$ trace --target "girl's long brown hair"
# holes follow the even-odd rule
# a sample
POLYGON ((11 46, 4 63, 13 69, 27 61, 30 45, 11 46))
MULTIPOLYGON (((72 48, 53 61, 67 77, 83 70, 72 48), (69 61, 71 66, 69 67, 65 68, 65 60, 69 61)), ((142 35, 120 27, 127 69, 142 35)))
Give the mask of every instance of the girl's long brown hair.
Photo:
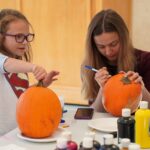
MULTIPOLYGON (((4 39, 5 41, 5 36, 3 36, 3 33, 6 33, 8 29, 9 24, 14 21, 18 20, 22 20, 24 21, 32 28, 31 24, 29 22, 25 16, 20 12, 16 10, 12 9, 3 9, 1 10, 0 11, 0 53, 1 53, 10 57, 13 57, 5 48, 3 44, 4 39)), ((31 61, 32 57, 32 53, 31 46, 32 45, 28 44, 28 49, 25 53, 23 57, 19 57, 17 56, 14 58, 23 60, 27 61, 31 61)))
POLYGON ((85 65, 89 65, 93 67, 98 69, 106 65, 105 64, 103 57, 96 47, 94 40, 94 36, 100 35, 101 34, 105 32, 115 32, 118 34, 121 47, 118 58, 117 66, 117 70, 119 71, 124 70, 122 71, 134 70, 135 64, 134 48, 133 47, 129 36, 129 32, 125 23, 121 17, 118 13, 110 9, 106 10, 103 10, 95 15, 90 24, 88 28, 85 50, 85 57, 81 66, 81 75, 83 84, 82 85, 82 91, 86 99, 95 99, 97 95, 99 90, 99 86, 95 80, 94 77, 95 73, 91 71, 84 68, 85 65))

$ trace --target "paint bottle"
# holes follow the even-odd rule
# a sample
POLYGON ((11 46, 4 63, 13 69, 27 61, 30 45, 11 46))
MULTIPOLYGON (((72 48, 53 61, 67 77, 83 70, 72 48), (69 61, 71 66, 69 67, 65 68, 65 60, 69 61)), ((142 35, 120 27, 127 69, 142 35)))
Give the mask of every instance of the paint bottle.
POLYGON ((119 148, 116 144, 115 146, 113 139, 114 141, 113 135, 111 134, 105 134, 103 137, 103 143, 105 143, 101 146, 100 150, 119 150, 119 148))
POLYGON ((67 150, 67 139, 61 137, 57 139, 56 144, 56 149, 54 150, 67 150))
POLYGON ((150 148, 150 110, 148 108, 148 102, 146 101, 141 101, 140 104, 140 109, 137 110, 135 114, 135 122, 136 120, 135 129, 135 142, 138 144, 140 144, 141 148, 150 148))
POLYGON ((135 122, 134 118, 131 117, 131 110, 127 108, 123 108, 125 109, 122 109, 122 117, 121 117, 117 120, 118 134, 118 143, 122 142, 121 141, 121 139, 125 138, 129 138, 131 142, 135 142, 135 130, 134 132, 135 128, 135 122))
POLYGON ((130 143, 130 139, 126 138, 123 138, 121 141, 121 150, 128 150, 128 147, 130 143))
POLYGON ((85 137, 84 136, 83 141, 82 147, 79 148, 79 150, 96 150, 93 146, 93 139, 90 137, 85 137))
MULTIPOLYGON (((95 132, 90 131, 85 133, 85 137, 91 137, 93 140, 93 147, 97 150, 99 150, 101 146, 101 144, 97 141, 95 139, 95 132)), ((83 142, 80 143, 80 148, 83 147, 83 142)))
POLYGON ((78 146, 76 142, 74 141, 72 141, 72 135, 71 131, 64 131, 61 136, 67 140, 67 146, 68 150, 77 150, 78 148, 78 146))
POLYGON ((133 144, 129 144, 128 149, 131 150, 140 150, 140 145, 135 143, 131 143, 133 144))

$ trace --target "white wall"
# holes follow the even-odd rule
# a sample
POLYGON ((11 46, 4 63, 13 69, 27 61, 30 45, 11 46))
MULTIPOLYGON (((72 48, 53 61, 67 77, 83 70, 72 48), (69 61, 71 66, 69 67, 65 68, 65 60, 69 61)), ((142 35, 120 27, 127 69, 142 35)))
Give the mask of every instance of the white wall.
POLYGON ((132 9, 132 35, 133 45, 137 48, 150 51, 150 0, 133 0, 132 9))
POLYGON ((133 0, 132 9, 132 27, 131 25, 133 45, 137 48, 150 51, 150 0, 133 0))

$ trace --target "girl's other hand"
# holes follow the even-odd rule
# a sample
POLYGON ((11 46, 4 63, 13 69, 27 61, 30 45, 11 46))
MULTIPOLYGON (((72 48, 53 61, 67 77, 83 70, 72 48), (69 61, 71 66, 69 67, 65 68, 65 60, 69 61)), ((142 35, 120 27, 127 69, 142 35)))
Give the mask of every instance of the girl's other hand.
POLYGON ((48 73, 47 74, 43 80, 42 81, 44 86, 46 87, 50 85, 53 81, 57 80, 57 75, 58 77, 59 73, 58 71, 52 71, 48 73))
POLYGON ((107 68, 106 67, 102 67, 102 68, 98 70, 98 71, 95 75, 95 79, 101 88, 103 88, 105 84, 111 76, 107 70, 107 68))
POLYGON ((39 81, 44 79, 47 74, 46 70, 42 67, 37 65, 34 65, 32 69, 32 73, 33 73, 37 81, 38 80, 39 81))

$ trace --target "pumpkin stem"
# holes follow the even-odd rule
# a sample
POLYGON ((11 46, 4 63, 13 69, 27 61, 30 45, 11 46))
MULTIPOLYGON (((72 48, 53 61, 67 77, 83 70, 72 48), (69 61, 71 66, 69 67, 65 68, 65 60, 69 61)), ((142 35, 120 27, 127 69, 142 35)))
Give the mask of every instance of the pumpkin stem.
POLYGON ((131 84, 131 80, 127 77, 122 77, 121 82, 122 80, 123 84, 131 84))
POLYGON ((44 87, 42 80, 39 80, 37 84, 37 87, 44 87))

